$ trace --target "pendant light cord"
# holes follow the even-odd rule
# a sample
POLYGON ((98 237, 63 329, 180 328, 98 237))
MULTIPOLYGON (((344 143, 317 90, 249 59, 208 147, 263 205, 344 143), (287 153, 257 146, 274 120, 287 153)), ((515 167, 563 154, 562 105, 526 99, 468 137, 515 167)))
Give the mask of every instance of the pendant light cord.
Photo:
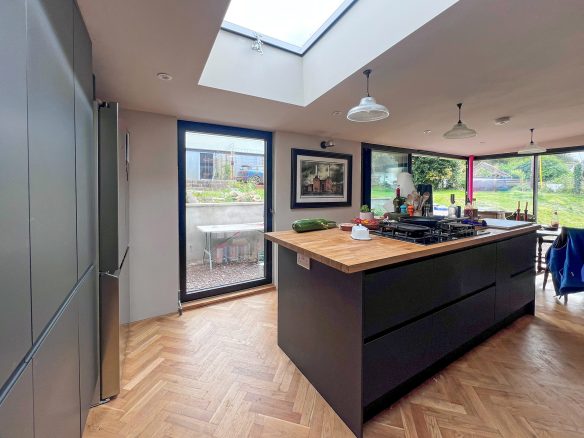
POLYGON ((363 73, 366 77, 366 87, 367 97, 370 97, 369 88, 369 77, 372 71, 371 69, 368 69, 363 72, 363 73))
POLYGON ((533 142, 533 136, 534 128, 530 128, 531 134, 531 139, 530 143, 531 145, 535 144, 533 142))
POLYGON ((459 118, 458 122, 459 124, 463 123, 461 121, 461 111, 462 103, 459 103, 457 104, 459 113, 459 118))

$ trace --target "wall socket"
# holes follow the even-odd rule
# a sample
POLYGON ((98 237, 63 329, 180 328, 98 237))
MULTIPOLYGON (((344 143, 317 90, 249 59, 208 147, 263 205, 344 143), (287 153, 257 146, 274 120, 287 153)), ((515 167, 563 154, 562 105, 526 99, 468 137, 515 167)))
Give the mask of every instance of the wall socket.
POLYGON ((297 253, 297 264, 302 267, 308 270, 310 270, 310 257, 307 256, 299 253, 297 253))

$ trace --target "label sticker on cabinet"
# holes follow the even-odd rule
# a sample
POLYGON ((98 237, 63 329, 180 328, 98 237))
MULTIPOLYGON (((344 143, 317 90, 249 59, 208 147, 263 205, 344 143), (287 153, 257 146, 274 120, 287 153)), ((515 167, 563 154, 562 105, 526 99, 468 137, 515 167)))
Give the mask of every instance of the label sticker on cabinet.
POLYGON ((299 253, 297 253, 297 264, 302 267, 308 270, 310 270, 310 257, 307 256, 299 253))

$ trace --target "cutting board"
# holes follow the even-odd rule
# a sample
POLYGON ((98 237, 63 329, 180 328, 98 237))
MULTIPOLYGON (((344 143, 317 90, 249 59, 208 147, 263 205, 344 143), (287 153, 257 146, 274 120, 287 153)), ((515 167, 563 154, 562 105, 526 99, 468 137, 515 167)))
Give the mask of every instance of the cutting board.
POLYGON ((533 224, 531 222, 521 221, 517 221, 501 219, 495 219, 487 218, 483 220, 485 220, 488 227, 496 229, 502 229, 507 230, 519 228, 531 225, 533 224))

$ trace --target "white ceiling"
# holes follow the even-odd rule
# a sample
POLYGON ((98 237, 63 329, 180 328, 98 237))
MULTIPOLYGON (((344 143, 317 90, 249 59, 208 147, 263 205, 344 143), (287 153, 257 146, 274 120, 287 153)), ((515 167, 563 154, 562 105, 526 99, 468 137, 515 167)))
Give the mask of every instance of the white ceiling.
MULTIPOLYGON (((515 151, 529 141, 529 128, 534 127, 536 140, 545 147, 584 145, 584 0, 462 0, 366 65, 374 69, 371 86, 373 95, 390 109, 390 119, 368 124, 355 124, 330 114, 337 109, 344 112, 357 103, 363 92, 363 78, 360 69, 305 108, 197 85, 228 5, 229 0, 78 0, 93 42, 98 97, 119 102, 126 108, 171 115, 185 119, 272 130, 280 130, 466 155, 515 151), (472 140, 443 140, 442 135, 457 119, 455 103, 463 101, 463 121, 480 133, 472 140), (492 120, 501 116, 512 116, 511 124, 496 127, 492 120), (167 72, 175 78, 170 82, 159 81, 154 75, 159 72, 167 72), (429 136, 422 132, 427 129, 433 130, 429 136)), ((399 4, 399 0, 386 1, 388 14, 399 4)))

